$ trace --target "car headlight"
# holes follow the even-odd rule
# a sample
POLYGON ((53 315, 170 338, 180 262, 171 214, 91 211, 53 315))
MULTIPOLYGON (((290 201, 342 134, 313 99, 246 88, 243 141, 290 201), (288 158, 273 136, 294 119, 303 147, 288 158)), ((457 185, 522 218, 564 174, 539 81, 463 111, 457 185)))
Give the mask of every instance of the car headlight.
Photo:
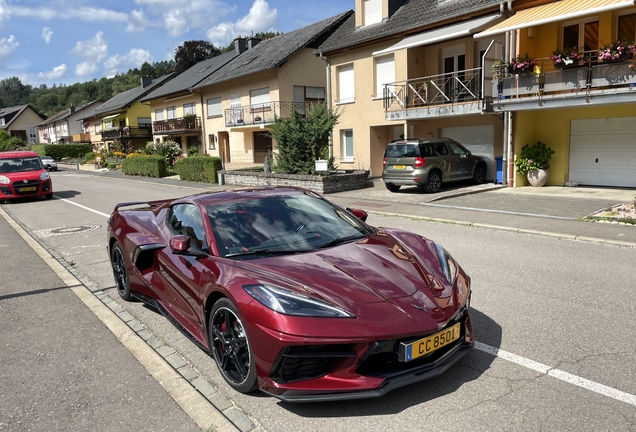
POLYGON ((9 178, 5 176, 0 175, 0 184, 9 184, 10 182, 9 178))
POLYGON ((45 181, 45 180, 49 180, 50 176, 48 172, 44 171, 40 176, 40 180, 45 181))
POLYGON ((243 285, 244 290, 263 305, 277 312, 288 315, 312 317, 354 318, 355 316, 339 308, 325 302, 311 298, 289 290, 264 284, 259 284, 255 285, 243 285))
POLYGON ((456 261, 452 257, 443 247, 436 243, 435 242, 435 247, 438 258, 443 272, 448 282, 453 283, 457 275, 458 271, 458 267, 456 261))

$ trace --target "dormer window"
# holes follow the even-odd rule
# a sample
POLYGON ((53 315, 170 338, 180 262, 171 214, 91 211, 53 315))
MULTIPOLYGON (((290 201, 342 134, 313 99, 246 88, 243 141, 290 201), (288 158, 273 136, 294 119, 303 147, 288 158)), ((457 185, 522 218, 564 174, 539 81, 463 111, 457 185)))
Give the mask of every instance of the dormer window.
POLYGON ((378 23, 382 21, 382 0, 364 0, 364 15, 365 19, 364 24, 366 26, 378 23))

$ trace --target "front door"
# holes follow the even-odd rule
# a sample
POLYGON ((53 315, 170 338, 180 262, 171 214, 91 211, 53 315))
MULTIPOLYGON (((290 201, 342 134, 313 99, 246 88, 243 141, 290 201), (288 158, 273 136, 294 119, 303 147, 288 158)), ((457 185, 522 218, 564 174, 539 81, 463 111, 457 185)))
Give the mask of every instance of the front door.
POLYGON ((231 157, 229 135, 227 132, 218 132, 219 151, 219 155, 224 164, 231 162, 231 157))
POLYGON ((464 48, 463 46, 446 48, 442 50, 443 59, 444 89, 448 102, 457 102, 463 89, 463 84, 465 81, 465 74, 466 66, 464 48))
POLYGON ((266 157, 272 149, 272 138, 267 133, 259 132, 254 132, 253 136, 254 146, 254 154, 253 163, 264 163, 266 157))

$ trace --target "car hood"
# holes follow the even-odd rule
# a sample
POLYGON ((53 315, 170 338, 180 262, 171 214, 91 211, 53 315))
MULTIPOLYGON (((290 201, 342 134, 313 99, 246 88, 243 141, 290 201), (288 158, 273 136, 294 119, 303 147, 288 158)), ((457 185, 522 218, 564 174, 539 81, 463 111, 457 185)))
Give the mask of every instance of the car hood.
POLYGON ((42 173, 46 171, 43 170, 39 170, 35 171, 23 171, 7 173, 0 173, 2 175, 8 178, 12 182, 24 180, 39 180, 42 173))
POLYGON ((350 311, 356 310, 356 305, 384 302, 416 304, 431 312, 439 312, 452 304, 452 287, 441 279, 442 273, 433 242, 411 233, 397 230, 381 229, 375 234, 355 242, 313 252, 248 261, 236 261, 236 266, 255 274, 249 276, 261 283, 270 283, 289 287, 321 299, 350 311))

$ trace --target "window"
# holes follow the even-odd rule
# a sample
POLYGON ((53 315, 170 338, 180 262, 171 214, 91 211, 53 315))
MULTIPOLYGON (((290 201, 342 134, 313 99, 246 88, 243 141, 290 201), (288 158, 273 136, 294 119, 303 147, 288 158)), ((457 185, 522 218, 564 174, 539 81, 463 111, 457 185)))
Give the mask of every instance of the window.
POLYGON ((172 119, 176 118, 176 107, 174 106, 167 108, 167 119, 172 119))
POLYGON ((29 134, 29 143, 36 143, 38 142, 37 137, 37 131, 35 126, 28 126, 29 134))
POLYGON ((216 98, 208 99, 207 102, 207 116, 210 117, 217 117, 222 116, 222 110, 221 99, 222 98, 218 97, 216 98))
POLYGON ((113 128, 113 121, 111 120, 109 121, 104 122, 104 127, 105 129, 109 129, 113 128))
POLYGON ((95 125, 94 129, 96 134, 102 133, 101 132, 102 129, 101 124, 97 124, 99 125, 95 125))
POLYGON ((0 126, 6 125, 5 124, 5 119, 4 117, 0 117, 0 126))
POLYGON ((152 122, 151 118, 142 117, 138 117, 138 126, 141 127, 151 127, 152 123, 152 122))
POLYGON ((339 103, 350 103, 355 101, 354 76, 354 71, 353 64, 340 66, 338 69, 339 99, 339 103))
POLYGON ((564 25, 563 30, 563 48, 582 47, 585 51, 596 50, 598 49, 599 33, 599 21, 592 21, 590 22, 581 22, 564 25))
POLYGON ((350 128, 349 130, 341 130, 342 152, 342 160, 351 162, 354 160, 353 149, 353 132, 350 128))
POLYGON ((189 103, 183 105, 183 110, 184 116, 191 115, 196 115, 196 107, 195 103, 189 103))
POLYGON ((156 121, 160 121, 164 120, 164 110, 162 109, 159 109, 155 110, 155 119, 156 121))
MULTIPOLYGON (((394 83, 395 81, 395 71, 394 54, 376 58, 376 94, 375 92, 376 97, 383 97, 384 88, 385 84, 394 83)), ((392 90, 390 86, 388 90, 392 90)))
POLYGON ((622 41, 632 41, 636 40, 636 13, 630 13, 632 14, 622 15, 618 17, 618 39, 622 41))
POLYGON ((189 237, 192 245, 190 246, 207 252, 209 250, 201 215, 197 207, 191 204, 177 204, 171 208, 167 216, 168 224, 172 231, 178 235, 185 235, 189 237))
POLYGON ((268 87, 264 88, 250 91, 250 104, 252 109, 257 108, 270 108, 270 92, 268 87))
POLYGON ((299 103, 304 102, 316 102, 320 100, 325 100, 325 87, 315 87, 293 86, 294 101, 299 103))
POLYGON ((364 26, 375 24, 382 21, 382 0, 364 0, 364 26))

